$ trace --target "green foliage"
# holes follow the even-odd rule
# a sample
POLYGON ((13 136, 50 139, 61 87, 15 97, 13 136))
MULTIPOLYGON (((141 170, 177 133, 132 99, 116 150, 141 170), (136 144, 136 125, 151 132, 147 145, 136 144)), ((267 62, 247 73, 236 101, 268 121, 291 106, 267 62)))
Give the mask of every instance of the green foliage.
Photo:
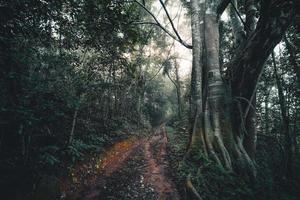
MULTIPOLYGON (((257 150, 257 163, 256 165, 258 173, 255 182, 246 181, 243 177, 235 173, 226 171, 225 169, 206 157, 203 153, 199 152, 200 151, 191 153, 193 156, 179 162, 179 164, 176 169, 176 175, 181 179, 181 186, 189 175, 193 184, 203 199, 216 200, 237 200, 235 199, 262 200, 271 199, 282 200, 287 199, 292 200, 296 200, 299 195, 299 181, 296 176, 291 179, 283 178, 281 174, 281 155, 280 148, 274 139, 270 138, 258 138, 260 142, 258 143, 257 150)), ((167 130, 171 130, 170 139, 173 150, 181 151, 175 147, 178 146, 178 140, 174 140, 172 135, 178 135, 178 132, 173 132, 171 128, 167 128, 167 130)), ((295 159, 296 164, 298 159, 295 159)))
POLYGON ((154 82, 151 84, 147 84, 145 87, 145 100, 143 111, 150 120, 151 125, 154 126, 158 125, 166 119, 167 101, 167 97, 163 90, 164 86, 162 80, 160 81, 162 82, 154 82))
MULTIPOLYGON (((144 47, 153 37, 157 42, 156 47, 160 47, 163 56, 167 42, 160 32, 145 26, 138 26, 133 23, 143 21, 145 13, 135 4, 130 3, 113 5, 111 0, 71 0, 50 1, 40 0, 5 1, 0 0, 0 167, 1 174, 0 187, 28 185, 33 186, 34 174, 58 174, 85 157, 89 153, 102 151, 106 143, 120 136, 115 131, 132 128, 133 124, 139 128, 141 124, 145 126, 150 122, 154 126, 168 120, 174 127, 166 127, 171 144, 170 149, 174 154, 170 157, 182 181, 191 173, 192 181, 205 199, 292 199, 299 194, 298 188, 300 179, 296 172, 294 177, 285 178, 282 174, 282 154, 279 149, 285 138, 281 132, 281 115, 276 85, 273 79, 272 62, 267 62, 257 91, 258 131, 272 137, 277 143, 262 143, 258 153, 257 164, 259 173, 257 183, 251 185, 236 174, 229 173, 204 156, 201 152, 193 153, 193 157, 183 162, 179 161, 185 153, 188 134, 183 124, 188 124, 187 120, 178 123, 176 117, 176 97, 174 87, 167 84, 162 74, 170 73, 172 66, 170 58, 149 58, 142 54, 144 47), (71 133, 75 134, 70 144, 71 133)), ((283 49, 277 57, 278 71, 281 78, 289 114, 291 132, 295 143, 293 169, 299 172, 299 152, 296 148, 299 143, 299 96, 297 91, 290 89, 298 86, 299 78, 296 71, 288 70, 295 62, 287 48, 287 44, 283 44, 283 49)), ((233 56, 233 37, 229 23, 222 22, 220 28, 220 58, 223 68, 233 56)), ((300 45, 296 25, 288 30, 287 37, 293 47, 300 45)), ((298 46, 293 53, 300 55, 298 46)), ((184 6, 189 7, 190 3, 184 1, 184 6)), ((189 96, 188 91, 185 99, 188 103, 189 96)))
MULTIPOLYGON (((148 29, 130 25, 131 21, 139 21, 143 15, 135 4, 129 4, 111 7, 111 1, 76 0, 72 1, 0 1, 0 88, 1 92, 0 103, 0 171, 11 174, 18 170, 20 174, 30 171, 28 179, 33 180, 33 174, 54 173, 58 174, 71 164, 83 158, 88 153, 101 151, 105 142, 115 136, 112 132, 131 123, 138 123, 141 119, 140 112, 137 108, 139 92, 143 86, 135 76, 139 64, 133 59, 128 59, 125 54, 135 54, 136 46, 146 44, 149 40, 144 36, 148 29), (72 143, 68 144, 74 121, 74 138, 72 143)), ((1 184, 11 180, 8 175, 1 184)))
POLYGON ((254 194, 251 188, 250 184, 246 183, 242 178, 234 174, 229 172, 209 159, 200 152, 198 153, 194 153, 192 157, 187 160, 181 162, 179 166, 179 175, 184 179, 190 175, 192 182, 202 198, 215 200, 219 199, 224 200, 249 199, 255 199, 254 194))
POLYGON ((66 152, 67 154, 71 159, 73 163, 77 160, 78 160, 82 159, 83 155, 83 152, 91 148, 91 146, 84 143, 80 140, 75 140, 69 145, 68 146, 66 152))
POLYGON ((74 163, 79 160, 82 160, 87 153, 90 152, 98 152, 102 150, 105 141, 103 138, 96 135, 91 135, 87 137, 86 137, 84 141, 80 139, 76 139, 71 142, 72 143, 67 146, 65 153, 71 160, 73 164, 74 163))
MULTIPOLYGON (((299 178, 295 172, 295 176, 288 178, 282 175, 283 171, 282 167, 282 154, 280 145, 274 138, 270 137, 258 137, 259 141, 257 145, 257 164, 258 172, 256 184, 254 185, 253 189, 257 198, 262 200, 267 199, 279 199, 277 200, 285 199, 289 199, 293 200, 298 198, 299 194, 299 178)), ((300 166, 298 160, 300 159, 296 158, 293 162, 295 162, 295 171, 298 171, 300 166)))
POLYGON ((41 149, 40 151, 38 161, 39 159, 39 164, 40 164, 45 167, 46 166, 54 167, 56 165, 60 163, 60 161, 58 157, 59 147, 51 145, 52 146, 47 146, 41 149))

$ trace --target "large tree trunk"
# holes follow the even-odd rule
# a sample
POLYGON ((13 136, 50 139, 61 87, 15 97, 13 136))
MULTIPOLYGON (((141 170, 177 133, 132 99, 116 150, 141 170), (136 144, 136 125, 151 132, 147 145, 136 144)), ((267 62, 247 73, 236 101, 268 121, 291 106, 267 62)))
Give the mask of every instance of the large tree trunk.
POLYGON ((204 44, 205 54, 203 57, 205 60, 204 66, 206 73, 204 79, 204 85, 206 93, 204 104, 204 115, 205 137, 205 142, 207 151, 211 157, 228 169, 232 169, 232 165, 229 151, 234 147, 232 145, 234 140, 231 127, 230 121, 228 95, 228 91, 226 91, 226 87, 222 79, 220 70, 219 61, 219 27, 218 22, 216 19, 216 12, 217 2, 210 1, 210 3, 202 6, 205 7, 204 24, 204 30, 203 35, 205 43, 204 44))
POLYGON ((191 94, 192 110, 194 107, 193 120, 193 126, 190 147, 190 149, 196 149, 200 143, 202 151, 225 168, 229 170, 233 170, 233 161, 239 161, 240 164, 247 167, 254 174, 254 165, 242 145, 242 140, 235 135, 232 128, 231 117, 231 96, 229 88, 222 79, 219 64, 219 24, 216 18, 218 1, 200 1, 198 4, 197 1, 193 1, 192 6, 200 6, 192 11, 193 50, 194 62, 192 73, 191 94), (200 20, 199 24, 193 20, 200 20), (200 15, 196 18, 194 15, 200 15), (196 48, 201 48, 200 50, 196 48))
POLYGON ((191 139, 188 153, 193 149, 199 149, 224 167, 230 170, 234 170, 254 177, 256 173, 253 160, 255 152, 256 137, 255 116, 255 110, 256 92, 257 84, 265 62, 275 46, 278 44, 291 21, 295 15, 293 2, 277 1, 271 1, 263 2, 261 9, 261 16, 256 29, 251 32, 249 36, 237 50, 233 60, 227 69, 230 76, 230 80, 224 81, 221 76, 219 62, 219 27, 217 11, 221 1, 217 0, 195 0, 191 2, 192 8, 193 64, 191 86, 191 120, 192 124, 191 135, 191 139))
POLYGON ((257 133, 250 131, 255 129, 249 129, 246 127, 255 127, 255 116, 251 114, 253 113, 255 108, 254 104, 257 85, 258 81, 263 69, 265 62, 274 48, 281 40, 284 33, 295 16, 295 6, 293 2, 281 1, 277 1, 272 1, 264 2, 261 6, 261 15, 256 28, 249 36, 240 50, 236 52, 235 58, 232 63, 231 74, 231 85, 232 95, 234 99, 244 99, 248 101, 240 101, 233 110, 234 124, 235 125, 234 129, 239 131, 238 135, 246 135, 245 140, 250 140, 243 143, 251 144, 246 147, 246 151, 251 155, 255 149, 255 134, 257 133), (244 117, 242 118, 238 116, 242 113, 244 117), (243 126, 244 122, 247 123, 245 127, 243 126))
POLYGON ((204 138, 203 113, 203 102, 202 104, 203 99, 202 94, 203 96, 202 87, 202 76, 203 72, 202 71, 203 65, 202 61, 203 61, 202 57, 203 53, 203 40, 201 30, 203 33, 203 15, 199 14, 203 12, 203 8, 201 11, 200 3, 196 0, 192 0, 191 3, 191 19, 193 51, 193 59, 191 79, 190 104, 190 139, 187 154, 189 154, 193 151, 198 151, 202 149, 207 150, 204 147, 204 138))

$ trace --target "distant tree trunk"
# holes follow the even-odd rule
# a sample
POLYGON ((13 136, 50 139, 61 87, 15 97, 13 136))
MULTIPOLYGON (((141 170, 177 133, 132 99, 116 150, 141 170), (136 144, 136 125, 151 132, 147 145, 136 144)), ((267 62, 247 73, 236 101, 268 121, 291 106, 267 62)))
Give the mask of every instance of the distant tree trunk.
POLYGON ((293 139, 295 151, 294 149, 294 154, 296 157, 299 153, 299 149, 297 139, 298 135, 296 134, 298 134, 297 130, 298 130, 297 124, 298 120, 298 115, 299 111, 298 113, 299 109, 297 108, 296 108, 297 110, 294 117, 294 121, 293 134, 293 139))
POLYGON ((176 91, 177 101, 177 110, 178 118, 181 119, 182 117, 182 111, 181 94, 181 88, 179 76, 178 71, 178 67, 176 61, 174 66, 175 70, 175 80, 173 80, 173 79, 170 75, 168 71, 167 70, 166 74, 171 82, 172 82, 175 87, 176 91))
POLYGON ((265 102, 264 100, 265 106, 265 113, 264 118, 265 130, 265 134, 268 135, 269 135, 269 129, 270 131, 269 124, 269 105, 268 107, 269 101, 269 95, 270 91, 269 90, 265 96, 265 102))
MULTIPOLYGON (((142 108, 144 101, 144 93, 145 81, 145 77, 144 72, 141 66, 142 66, 139 62, 139 68, 137 80, 136 87, 136 94, 138 97, 137 108, 138 122, 138 126, 142 125, 141 124, 142 118, 142 108)), ((141 52, 142 55, 142 50, 140 50, 141 52)))
POLYGON ((112 115, 112 119, 115 117, 120 115, 122 113, 119 113, 118 106, 118 99, 117 101, 118 97, 118 89, 117 89, 118 87, 116 83, 116 65, 113 61, 112 68, 112 84, 111 86, 113 91, 112 94, 113 100, 112 105, 112 109, 111 113, 112 115))
POLYGON ((272 58, 274 70, 274 74, 276 82, 278 93, 279 102, 280 106, 282 122, 282 131, 284 135, 285 139, 285 158, 284 167, 285 173, 287 176, 291 174, 292 170, 291 166, 292 164, 293 150, 293 144, 292 139, 289 128, 289 122, 288 111, 286 106, 286 102, 283 90, 282 84, 280 78, 278 74, 275 56, 273 51, 272 56, 272 58))
POLYGON ((183 118, 182 117, 182 111, 183 107, 182 109, 181 93, 181 88, 180 79, 179 75, 177 62, 175 60, 175 66, 174 64, 175 72, 176 80, 175 78, 176 86, 176 90, 177 98, 178 114, 179 119, 183 118))
POLYGON ((78 109, 76 108, 73 115, 72 125, 69 138, 68 144, 71 144, 72 143, 74 139, 75 127, 78 113, 78 109))
POLYGON ((192 10, 191 14, 193 47, 193 64, 191 84, 191 121, 193 125, 191 131, 191 138, 188 152, 192 152, 193 149, 203 152, 225 168, 229 170, 235 170, 246 175, 255 176, 256 172, 253 159, 255 152, 256 131, 255 124, 256 120, 255 115, 256 90, 258 81, 263 69, 264 64, 273 49, 280 41, 286 29, 295 15, 295 11, 291 2, 272 1, 264 2, 260 10, 261 16, 256 28, 236 51, 233 59, 228 66, 229 80, 224 80, 221 76, 219 62, 219 34, 218 29, 219 25, 217 17, 221 13, 217 13, 218 7, 221 1, 217 0, 205 0, 199 1, 193 0, 191 3, 192 10))
POLYGON ((25 157, 26 147, 26 140, 25 135, 23 129, 24 131, 24 126, 25 125, 21 124, 19 129, 18 132, 18 133, 21 137, 21 148, 22 146, 21 150, 21 154, 24 158, 25 157))
POLYGON ((137 109, 136 107, 137 111, 137 115, 138 115, 137 117, 138 127, 140 127, 142 118, 142 107, 143 97, 140 90, 142 89, 140 88, 138 88, 138 95, 137 93, 138 97, 137 104, 137 109))

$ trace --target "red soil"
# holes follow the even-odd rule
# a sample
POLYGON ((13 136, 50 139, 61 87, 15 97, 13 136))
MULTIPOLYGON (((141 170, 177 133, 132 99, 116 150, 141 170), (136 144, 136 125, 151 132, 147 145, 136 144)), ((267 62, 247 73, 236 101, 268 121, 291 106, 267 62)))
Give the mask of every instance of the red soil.
POLYGON ((163 200, 167 199, 174 200, 180 199, 177 191, 176 190, 175 186, 167 176, 166 177, 165 171, 168 164, 165 158, 166 154, 166 149, 167 137, 165 132, 164 127, 160 127, 156 132, 156 134, 143 144, 144 148, 144 153, 146 160, 147 164, 146 170, 144 175, 146 179, 154 188, 157 193, 158 193, 159 199, 163 200), (154 149, 150 147, 153 144, 158 144, 158 152, 156 157, 154 157, 153 152, 154 149))
POLYGON ((116 143, 103 154, 100 158, 90 165, 94 165, 89 167, 85 164, 75 167, 72 173, 73 179, 77 177, 83 177, 76 181, 82 186, 79 186, 74 190, 75 192, 65 191, 65 193, 70 194, 68 199, 97 200, 101 196, 99 188, 104 187, 106 182, 113 174, 115 172, 126 164, 126 160, 130 157, 131 153, 139 148, 143 150, 144 157, 143 161, 139 160, 140 166, 136 166, 143 168, 143 174, 137 174, 134 176, 141 176, 145 178, 145 183, 151 186, 154 191, 157 195, 159 200, 165 200, 169 199, 175 200, 180 199, 175 186, 166 174, 168 167, 168 163, 166 159, 167 151, 166 153, 167 135, 164 126, 160 126, 148 140, 144 139, 136 140, 138 139, 128 139, 116 143), (94 170, 92 174, 87 176, 82 176, 83 173, 86 173, 86 169, 94 170), (79 193, 86 193, 83 197, 79 193), (84 183, 84 186, 81 184, 84 183))

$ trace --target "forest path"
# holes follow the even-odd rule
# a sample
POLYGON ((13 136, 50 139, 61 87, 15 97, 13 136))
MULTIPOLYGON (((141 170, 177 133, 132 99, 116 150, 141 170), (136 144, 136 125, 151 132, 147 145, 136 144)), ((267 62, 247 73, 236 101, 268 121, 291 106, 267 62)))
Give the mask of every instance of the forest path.
POLYGON ((139 200, 143 199, 148 200, 176 200, 181 199, 175 185, 170 178, 169 169, 167 158, 167 134, 165 130, 165 126, 163 125, 155 129, 150 137, 145 139, 129 139, 121 141, 115 144, 102 156, 100 161, 95 164, 100 171, 94 178, 86 177, 87 180, 80 180, 85 183, 83 187, 72 194, 67 196, 67 199, 86 200, 101 200, 120 199, 125 200, 134 199, 139 200))

